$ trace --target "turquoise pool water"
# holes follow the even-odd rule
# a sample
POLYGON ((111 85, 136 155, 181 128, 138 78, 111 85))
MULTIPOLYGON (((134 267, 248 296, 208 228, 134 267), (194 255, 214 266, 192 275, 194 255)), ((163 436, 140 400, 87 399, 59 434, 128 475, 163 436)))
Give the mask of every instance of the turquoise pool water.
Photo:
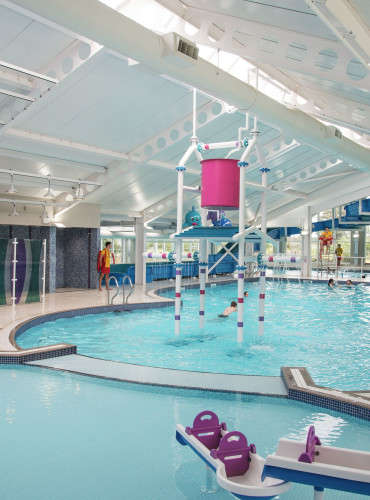
MULTIPOLYGON (((332 411, 319 409, 313 406, 278 398, 251 396, 235 396, 187 390, 173 390, 107 381, 33 367, 5 367, 0 368, 0 429, 2 452, 0 456, 1 484, 1 498, 5 500, 117 500, 162 500, 200 500, 205 498, 199 487, 204 484, 205 465, 189 448, 180 446, 175 439, 175 424, 191 425, 196 414, 205 409, 213 411, 228 424, 228 428, 242 431, 263 457, 275 450, 280 436, 304 441, 309 426, 314 424, 323 444, 368 451, 368 422, 332 411)), ((312 488, 295 485, 290 491, 280 496, 281 500, 304 500, 313 498, 312 488)), ((325 500, 361 500, 366 497, 326 490, 325 500)), ((229 500, 232 496, 221 490, 211 497, 216 500, 229 500)))
POLYGON ((200 329, 198 325, 198 311, 199 289, 183 291, 184 306, 181 313, 182 323, 180 336, 174 336, 174 308, 81 316, 69 319, 61 319, 32 328, 21 335, 17 341, 22 348, 41 346, 61 342, 76 344, 80 354, 101 358, 139 364, 186 370, 242 374, 279 376, 281 366, 306 366, 317 384, 349 390, 370 389, 369 365, 370 309, 370 287, 362 286, 328 288, 327 284, 306 284, 267 282, 266 290, 265 333, 263 337, 258 336, 258 283, 245 284, 250 294, 245 303, 245 341, 241 344, 236 343, 236 312, 228 318, 219 318, 218 314, 235 298, 236 284, 218 286, 207 289, 206 302, 205 329, 200 329))

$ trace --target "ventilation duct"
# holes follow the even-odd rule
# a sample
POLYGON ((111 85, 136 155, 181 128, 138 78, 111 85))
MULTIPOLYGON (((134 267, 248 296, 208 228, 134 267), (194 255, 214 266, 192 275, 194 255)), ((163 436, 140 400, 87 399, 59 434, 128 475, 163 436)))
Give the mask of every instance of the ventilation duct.
POLYGON ((199 50, 196 44, 182 37, 176 33, 172 32, 162 36, 163 46, 163 50, 162 57, 163 57, 175 65, 184 68, 195 66, 198 56, 199 50))

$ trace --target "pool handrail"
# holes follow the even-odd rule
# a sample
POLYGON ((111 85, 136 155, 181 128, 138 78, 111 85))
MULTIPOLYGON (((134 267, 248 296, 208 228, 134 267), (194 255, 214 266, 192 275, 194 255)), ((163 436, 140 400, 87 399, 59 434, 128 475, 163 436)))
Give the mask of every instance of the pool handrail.
POLYGON ((126 274, 123 278, 122 284, 123 288, 123 303, 126 304, 128 303, 128 299, 132 294, 133 285, 132 282, 131 278, 127 275, 126 274), (130 292, 125 300, 125 282, 126 278, 128 279, 130 287, 130 292))
POLYGON ((119 296, 119 287, 118 282, 115 276, 110 276, 108 280, 108 304, 113 304, 114 299, 118 294, 119 296), (115 282, 116 286, 116 292, 114 296, 112 298, 110 302, 110 293, 109 284, 111 280, 112 278, 115 282))

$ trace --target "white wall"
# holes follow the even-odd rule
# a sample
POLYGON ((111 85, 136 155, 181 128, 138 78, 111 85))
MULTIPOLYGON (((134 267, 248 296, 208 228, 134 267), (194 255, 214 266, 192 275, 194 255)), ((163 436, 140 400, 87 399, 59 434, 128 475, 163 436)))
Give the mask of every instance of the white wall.
POLYGON ((15 225, 36 226, 55 225, 52 223, 56 221, 63 224, 67 227, 96 228, 100 228, 100 206, 96 204, 81 203, 67 211, 57 218, 53 219, 53 211, 59 211, 62 209, 46 206, 46 210, 51 220, 50 224, 43 224, 41 216, 43 212, 43 205, 28 205, 21 202, 16 204, 16 210, 19 216, 14 217, 9 215, 13 210, 13 203, 0 203, 0 225, 15 225))

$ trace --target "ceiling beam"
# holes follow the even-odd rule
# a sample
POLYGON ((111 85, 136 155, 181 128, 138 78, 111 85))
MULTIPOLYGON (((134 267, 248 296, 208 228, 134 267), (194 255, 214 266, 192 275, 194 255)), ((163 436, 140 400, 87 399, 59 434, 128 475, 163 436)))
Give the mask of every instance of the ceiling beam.
POLYGON ((119 159, 128 159, 128 154, 117 151, 110 150, 92 145, 81 143, 57 137, 50 136, 33 132, 26 130, 12 128, 5 131, 6 135, 41 144, 46 144, 71 150, 81 151, 98 155, 105 157, 119 159))
POLYGON ((147 29, 96 0, 54 0, 51 4, 50 0, 13 0, 16 4, 25 7, 91 39, 109 48, 139 61, 160 74, 166 74, 216 97, 244 111, 251 110, 261 121, 284 130, 299 140, 329 155, 335 155, 345 161, 356 164, 356 167, 369 172, 368 150, 343 137, 338 137, 331 132, 330 128, 297 110, 291 110, 208 62, 199 58, 191 68, 184 68, 173 64, 163 57, 163 40, 161 36, 147 29))
POLYGON ((44 166, 59 166, 68 168, 86 170, 104 174, 107 167, 103 166, 62 159, 45 155, 41 153, 36 154, 27 152, 17 151, 9 149, 4 148, 0 148, 0 157, 9 158, 13 158, 35 162, 40 163, 44 163, 44 166))
POLYGON ((341 43, 347 47, 351 52, 362 64, 368 71, 368 65, 370 61, 370 35, 369 30, 353 9, 348 0, 325 0, 325 2, 314 0, 306 0, 306 2, 315 13, 335 35, 341 43), (340 23, 343 29, 338 28, 338 22, 331 21, 327 13, 340 23))
MULTIPOLYGON (((328 70, 325 75, 325 79, 347 84, 365 90, 369 87, 370 74, 362 80, 356 81, 351 80, 347 74, 346 68, 353 56, 342 40, 331 40, 265 24, 254 22, 242 17, 236 17, 198 8, 186 6, 176 10, 177 16, 177 21, 172 30, 188 38, 188 24, 194 26, 194 33, 190 36, 193 42, 241 56, 252 62, 256 61, 257 65, 262 62, 278 67, 301 73, 306 73, 309 67, 309 73, 321 79, 323 75, 315 63, 317 55, 324 47, 330 49, 338 55, 338 60, 335 72, 328 70), (274 42, 265 39, 266 35, 278 41, 274 42), (297 45, 303 48, 297 49, 297 45)), ((156 0, 174 13, 175 10, 173 6, 174 0, 156 0)), ((331 0, 335 5, 338 0, 331 0)), ((310 3, 316 0, 305 0, 310 3)))

